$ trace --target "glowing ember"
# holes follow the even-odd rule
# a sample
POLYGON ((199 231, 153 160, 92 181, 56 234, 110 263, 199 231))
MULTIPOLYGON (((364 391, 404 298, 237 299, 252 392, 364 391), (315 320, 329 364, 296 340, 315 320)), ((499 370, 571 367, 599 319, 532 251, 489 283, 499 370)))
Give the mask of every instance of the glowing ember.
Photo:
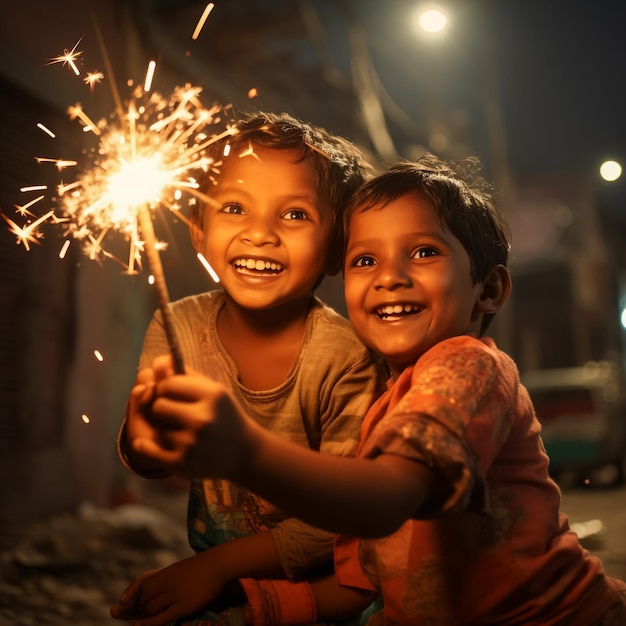
POLYGON ((80 43, 80 39, 69 52, 66 48, 62 55, 50 59, 48 64, 60 63, 63 65, 69 65, 77 76, 81 73, 75 63, 76 59, 83 53, 80 51, 76 52, 76 49, 80 43))
POLYGON ((206 259, 202 253, 197 253, 197 257, 201 263, 207 271, 215 283, 219 283, 220 279, 215 271, 206 259))
POLYGON ((13 221, 1 213, 0 215, 4 218, 8 225, 11 232, 16 235, 18 244, 23 244, 27 250, 30 250, 30 244, 33 243, 38 244, 42 234, 38 232, 39 226, 53 215, 53 211, 50 211, 33 222, 24 227, 20 227, 13 221))
POLYGON ((103 73, 97 71, 87 73, 87 76, 83 80, 85 84, 89 85, 93 92, 94 85, 100 82, 104 77, 103 73))
POLYGON ((200 18, 192 35, 192 39, 195 40, 197 39, 203 27, 206 20, 214 7, 214 3, 209 3, 205 8, 200 18))
POLYGON ((37 127, 39 128, 53 138, 57 137, 56 136, 53 132, 44 125, 41 123, 37 123, 37 127))
POLYGON ((66 255, 68 249, 70 245, 70 240, 66 240, 63 245, 59 253, 59 258, 63 259, 66 255))
POLYGON ((22 206, 16 205, 16 212, 23 216, 29 215, 30 216, 34 216, 28 209, 35 204, 45 198, 45 195, 41 195, 22 206))
POLYGON ((68 113, 71 120, 78 118, 85 124, 85 128, 93 132, 97 135, 100 135, 100 131, 96 124, 85 114, 79 102, 77 104, 68 108, 68 113))
POLYGON ((36 161, 39 163, 43 163, 47 162, 55 164, 58 170, 61 170, 66 167, 76 166, 78 161, 72 160, 67 160, 50 158, 40 157, 36 157, 36 161))
POLYGON ((156 61, 150 61, 148 67, 144 84, 144 91, 150 91, 155 70, 156 66, 156 61))

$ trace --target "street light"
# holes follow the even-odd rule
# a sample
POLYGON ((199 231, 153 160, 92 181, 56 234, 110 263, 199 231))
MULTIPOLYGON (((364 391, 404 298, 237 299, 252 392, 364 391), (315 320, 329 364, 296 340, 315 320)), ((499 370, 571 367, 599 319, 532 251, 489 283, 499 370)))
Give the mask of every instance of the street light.
POLYGON ((622 173, 622 169, 621 165, 617 162, 613 160, 607 160, 602 163, 599 170, 601 178, 608 182, 613 182, 620 178, 622 173))
POLYGON ((414 17, 414 21, 417 27, 428 33, 438 33, 444 30, 447 22, 447 16, 441 9, 433 7, 428 9, 421 8, 416 11, 414 17))

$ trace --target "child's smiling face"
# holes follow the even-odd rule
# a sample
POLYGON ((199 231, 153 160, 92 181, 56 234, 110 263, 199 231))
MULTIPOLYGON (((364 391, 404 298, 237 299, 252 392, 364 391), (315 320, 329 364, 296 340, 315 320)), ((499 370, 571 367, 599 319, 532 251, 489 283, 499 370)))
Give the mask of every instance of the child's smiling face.
POLYGON ((242 307, 252 309, 268 309, 310 294, 317 279, 324 272, 333 230, 332 209, 322 205, 317 192, 315 178, 309 164, 301 159, 301 152, 290 149, 275 149, 253 146, 254 154, 241 157, 231 156, 221 170, 217 185, 210 194, 213 201, 204 208, 202 228, 192 227, 192 236, 196 250, 202 253, 216 272, 226 293, 242 307))
POLYGON ((345 267, 345 296, 349 317, 356 332, 362 341, 386 358, 395 378, 407 366, 415 362, 424 352, 443 339, 463 334, 479 332, 481 317, 477 308, 482 290, 482 283, 472 284, 470 257, 460 241, 438 222, 433 206, 424 195, 410 194, 353 214, 350 222, 345 267))

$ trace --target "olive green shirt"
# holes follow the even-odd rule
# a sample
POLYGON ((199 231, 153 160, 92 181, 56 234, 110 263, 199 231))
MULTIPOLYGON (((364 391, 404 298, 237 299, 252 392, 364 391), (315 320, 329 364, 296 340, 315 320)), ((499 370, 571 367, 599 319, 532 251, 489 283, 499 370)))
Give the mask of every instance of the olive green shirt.
MULTIPOLYGON (((372 402, 383 391, 386 375, 380 362, 355 336, 347 320, 315 297, 308 317, 304 338, 297 361, 282 384, 272 389, 255 391, 246 388, 240 383, 236 367, 220 341, 217 331, 217 317, 224 304, 224 292, 217 290, 188 297, 171 304, 174 326, 185 364, 228 386, 249 415, 265 428, 298 444, 330 454, 352 455, 356 452, 361 421, 372 402)), ((284 515, 274 506, 242 488, 225 480, 192 480, 190 493, 188 522, 190 546, 198 552, 237 537, 268 530, 272 533, 285 574, 291 579, 303 577, 321 565, 332 563, 334 535, 284 515)), ((147 329, 139 367, 150 367, 154 358, 170 351, 159 311, 147 329)))

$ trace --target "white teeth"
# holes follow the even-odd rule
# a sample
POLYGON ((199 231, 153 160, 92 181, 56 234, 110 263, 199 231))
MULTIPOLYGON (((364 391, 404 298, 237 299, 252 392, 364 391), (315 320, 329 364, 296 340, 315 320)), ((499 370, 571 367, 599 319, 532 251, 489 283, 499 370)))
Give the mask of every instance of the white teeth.
POLYGON ((419 312, 421 308, 415 305, 407 304, 396 304, 394 305, 386 305, 378 308, 377 311, 378 315, 385 317, 393 315, 399 315, 403 313, 419 312))
POLYGON ((235 260, 233 263, 236 268, 259 271, 282 271, 283 267, 279 263, 249 258, 247 259, 241 258, 235 260))

